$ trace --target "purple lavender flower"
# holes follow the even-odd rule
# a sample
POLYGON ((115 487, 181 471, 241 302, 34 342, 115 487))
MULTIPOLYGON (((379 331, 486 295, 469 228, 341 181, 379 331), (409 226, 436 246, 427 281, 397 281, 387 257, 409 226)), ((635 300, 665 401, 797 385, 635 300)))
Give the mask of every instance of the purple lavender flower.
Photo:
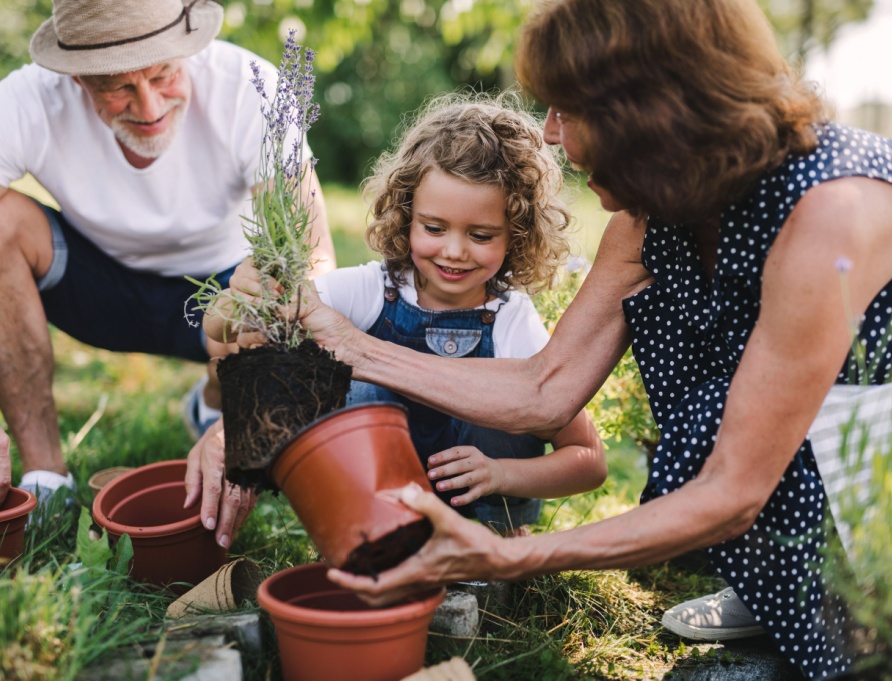
MULTIPOLYGON (((298 297, 301 286, 305 284, 313 263, 312 253, 315 243, 312 237, 314 190, 305 195, 300 189, 301 182, 315 171, 316 158, 304 158, 304 142, 307 132, 319 116, 319 105, 313 102, 315 79, 311 71, 315 53, 296 44, 295 32, 291 31, 286 39, 273 93, 267 92, 258 64, 251 62, 251 83, 258 92, 262 125, 260 160, 255 179, 256 188, 252 195, 252 215, 244 218, 244 233, 250 245, 254 266, 261 272, 263 281, 277 281, 281 287, 264 287, 260 296, 251 300, 231 296, 230 321, 234 328, 250 328, 262 331, 271 345, 281 348, 296 348, 304 338, 299 320, 281 314, 298 297)), ((211 279, 208 283, 195 282, 202 287, 193 298, 199 302, 199 309, 208 309, 216 295, 225 295, 219 285, 211 279)))

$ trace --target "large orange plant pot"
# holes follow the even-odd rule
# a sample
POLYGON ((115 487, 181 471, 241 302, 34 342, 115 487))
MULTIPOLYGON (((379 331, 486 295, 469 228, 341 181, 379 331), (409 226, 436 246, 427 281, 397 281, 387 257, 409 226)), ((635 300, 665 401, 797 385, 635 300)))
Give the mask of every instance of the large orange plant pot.
MULTIPOLYGON (((94 521, 106 530, 111 541, 115 542, 125 533, 130 536, 133 546, 133 558, 131 564, 131 578, 163 587, 180 582, 192 585, 197 584, 214 572, 227 561, 227 551, 216 544, 214 534, 202 526, 198 507, 184 509, 186 460, 176 460, 156 463, 137 468, 112 480, 97 494, 93 504, 94 521)), ((182 592, 189 588, 182 585, 173 585, 171 590, 182 592)))
POLYGON ((24 530, 30 513, 37 505, 36 496, 28 491, 16 488, 10 488, 6 497, 0 507, 0 569, 19 558, 22 554, 24 549, 24 530))
POLYGON ((398 501, 397 490, 412 482, 431 488, 411 440, 405 408, 395 403, 371 403, 336 410, 310 425, 285 447, 273 463, 270 472, 273 481, 286 496, 321 554, 331 565, 359 574, 376 574, 394 566, 419 549, 430 536, 432 529, 429 521, 398 501))
POLYGON ((326 576, 327 566, 324 562, 295 567, 275 574, 262 582, 257 595, 259 604, 270 616, 275 626, 284 681, 398 681, 423 668, 429 624, 437 607, 444 599, 444 589, 436 589, 388 607, 375 609, 365 604, 356 596, 329 581, 326 576))

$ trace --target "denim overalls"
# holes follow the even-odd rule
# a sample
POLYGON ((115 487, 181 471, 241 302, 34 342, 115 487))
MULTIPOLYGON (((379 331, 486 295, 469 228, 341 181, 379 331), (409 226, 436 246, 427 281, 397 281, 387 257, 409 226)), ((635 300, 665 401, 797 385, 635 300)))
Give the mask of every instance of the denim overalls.
MULTIPOLYGON (((385 302, 381 315, 368 331, 370 335, 417 351, 448 357, 494 357, 492 332, 497 310, 484 309, 432 311, 415 306, 403 300, 397 289, 387 286, 384 293, 385 302)), ((531 458, 544 455, 544 441, 531 435, 516 435, 466 423, 376 385, 353 380, 347 400, 348 405, 379 401, 397 402, 407 407, 411 438, 425 469, 430 455, 458 445, 475 446, 491 458, 531 458)), ((468 517, 475 518, 499 531, 537 522, 541 510, 542 500, 488 495, 468 505, 453 508, 468 517)), ((436 494, 446 502, 467 489, 436 494)), ((478 394, 471 399, 486 399, 478 394)))

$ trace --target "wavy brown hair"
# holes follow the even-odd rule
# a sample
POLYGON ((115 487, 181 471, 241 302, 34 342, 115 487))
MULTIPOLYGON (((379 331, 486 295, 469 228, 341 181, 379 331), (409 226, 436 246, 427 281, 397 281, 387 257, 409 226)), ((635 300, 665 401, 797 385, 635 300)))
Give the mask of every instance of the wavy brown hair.
POLYGON ((817 142, 814 124, 824 117, 823 104, 812 87, 800 80, 781 56, 766 18, 753 0, 546 0, 525 26, 516 57, 516 66, 521 82, 540 101, 584 120, 585 163, 595 183, 610 191, 632 214, 691 224, 715 220, 724 208, 746 195, 762 173, 779 165, 788 154, 812 152, 817 142))
POLYGON ((488 284, 496 292, 512 288, 534 292, 550 284, 569 253, 569 246, 564 234, 569 222, 569 213, 561 197, 563 182, 562 172, 554 150, 544 143, 540 121, 524 107, 517 92, 507 92, 498 96, 475 93, 453 93, 432 99, 405 124, 405 131, 396 149, 379 157, 372 175, 364 182, 364 193, 371 203, 371 219, 365 237, 371 248, 382 255, 392 280, 405 284, 405 274, 412 265, 409 243, 414 191, 429 170, 437 169, 471 183, 496 186, 504 191, 509 232, 508 251, 502 267, 488 284))

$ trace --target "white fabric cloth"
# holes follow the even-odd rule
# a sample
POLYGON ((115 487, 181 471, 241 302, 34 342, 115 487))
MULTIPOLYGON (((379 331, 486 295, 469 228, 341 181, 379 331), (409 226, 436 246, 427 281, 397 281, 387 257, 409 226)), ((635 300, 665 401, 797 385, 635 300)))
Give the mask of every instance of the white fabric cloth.
POLYGON ((846 552, 851 552, 851 528, 847 523, 842 508, 855 502, 864 509, 869 502, 868 493, 873 473, 873 460, 877 453, 886 453, 892 445, 892 384, 877 386, 836 385, 832 387, 808 433, 836 527, 846 552))
MULTIPOLYGON (((360 266, 338 269, 313 280, 323 302, 348 317, 355 326, 363 331, 368 331, 381 314, 384 304, 384 289, 389 283, 389 278, 379 262, 371 262, 360 266)), ((493 338, 495 358, 527 358, 537 353, 547 342, 550 337, 528 295, 514 290, 505 293, 507 300, 492 300, 485 305, 486 309, 497 311, 493 329, 493 338)), ((407 284, 399 287, 400 295, 410 304, 418 306, 418 297, 413 282, 413 274, 411 270, 406 275, 407 284)))
MULTIPOLYGON (((172 145, 146 169, 136 169, 127 162, 109 127, 96 114, 88 94, 71 78, 29 63, 0 82, 0 186, 4 187, 29 172, 53 195, 67 219, 103 251, 131 268, 172 276, 216 273, 241 261, 248 251, 240 216, 250 214, 250 192, 259 162, 262 130, 261 99, 251 82, 250 61, 258 61, 268 94, 273 95, 276 82, 276 68, 242 48, 217 40, 187 61, 193 87, 191 102, 172 145)), ((305 147, 304 158, 311 156, 305 147)))

